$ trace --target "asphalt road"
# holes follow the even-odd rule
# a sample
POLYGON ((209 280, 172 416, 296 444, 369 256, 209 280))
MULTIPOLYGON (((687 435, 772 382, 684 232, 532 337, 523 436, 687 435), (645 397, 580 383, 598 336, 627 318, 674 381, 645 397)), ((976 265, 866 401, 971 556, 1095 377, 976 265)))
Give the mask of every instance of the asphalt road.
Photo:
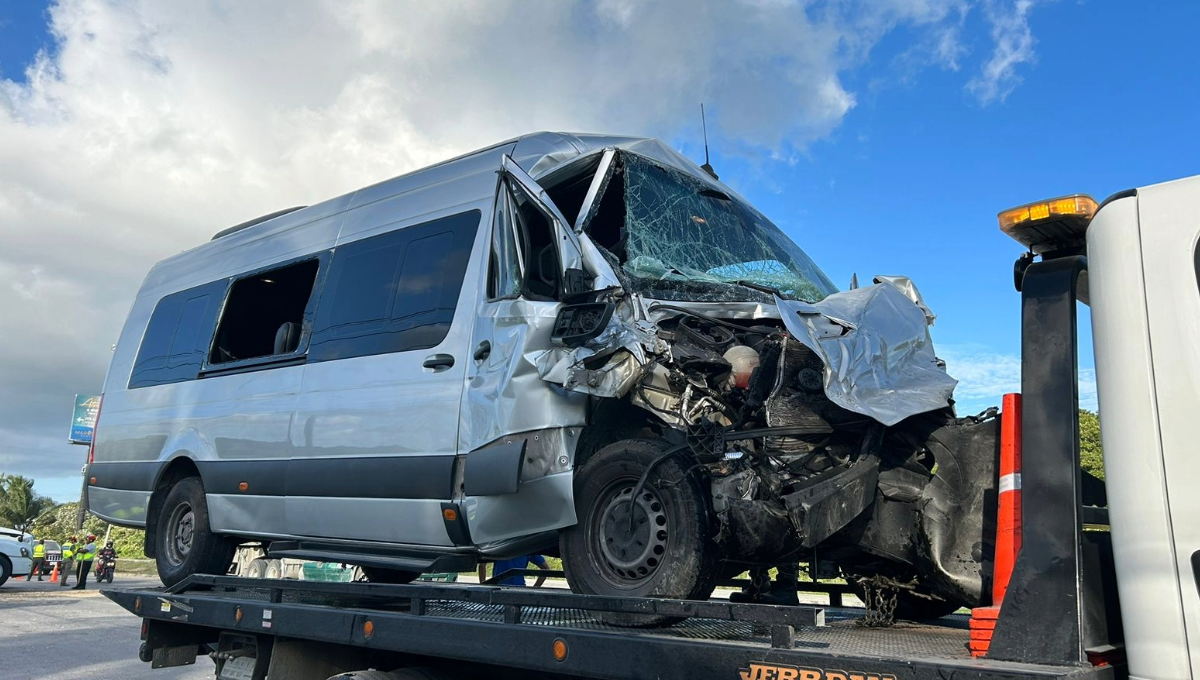
MULTIPOLYGON (((211 680, 214 676, 212 662, 204 656, 193 666, 152 670, 149 664, 138 660, 140 620, 102 596, 95 584, 89 582, 87 590, 78 591, 60 587, 55 583, 10 579, 0 590, 0 678, 16 680, 51 677, 55 680, 95 680, 103 678, 162 680, 211 680)), ((115 583, 104 588, 155 587, 161 585, 155 577, 123 577, 118 572, 115 583)))

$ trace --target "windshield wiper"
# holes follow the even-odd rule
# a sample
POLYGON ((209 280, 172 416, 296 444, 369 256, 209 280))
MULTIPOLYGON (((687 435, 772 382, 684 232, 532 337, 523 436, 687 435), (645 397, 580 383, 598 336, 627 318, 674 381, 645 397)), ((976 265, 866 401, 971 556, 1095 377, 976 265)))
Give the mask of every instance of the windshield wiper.
POLYGON ((740 279, 728 282, 762 292, 772 294, 784 299, 790 299, 790 297, 777 288, 747 280, 740 279))

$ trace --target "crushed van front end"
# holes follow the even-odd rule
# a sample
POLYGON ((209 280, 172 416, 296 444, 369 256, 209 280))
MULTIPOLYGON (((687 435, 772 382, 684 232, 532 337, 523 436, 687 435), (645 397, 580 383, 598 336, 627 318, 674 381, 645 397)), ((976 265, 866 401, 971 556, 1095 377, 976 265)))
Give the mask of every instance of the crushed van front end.
MULTIPOLYGON (((584 249, 597 252, 604 267, 597 278, 617 280, 562 308, 548 347, 535 354, 541 380, 600 401, 619 400, 633 407, 665 443, 659 460, 675 460, 704 486, 721 574, 732 575, 752 567, 806 562, 813 576, 878 577, 946 610, 984 602, 993 542, 982 521, 994 501, 998 428, 994 414, 962 419, 954 415, 952 395, 956 383, 936 356, 929 333, 934 317, 912 282, 905 277, 877 277, 872 285, 839 293, 814 263, 769 221, 725 187, 660 153, 656 158, 618 149, 597 172, 599 189, 581 206, 576 228, 584 249)), ((631 496, 654 484, 657 473, 646 469, 631 496)), ((614 535, 600 532, 597 539, 612 542, 614 535)))

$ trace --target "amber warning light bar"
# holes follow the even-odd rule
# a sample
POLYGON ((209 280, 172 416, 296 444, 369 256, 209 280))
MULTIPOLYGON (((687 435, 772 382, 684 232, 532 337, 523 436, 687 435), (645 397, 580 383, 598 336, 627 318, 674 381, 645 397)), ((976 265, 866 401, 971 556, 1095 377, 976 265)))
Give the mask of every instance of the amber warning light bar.
POLYGON ((998 218, 1001 231, 1037 253, 1078 248, 1084 246, 1084 237, 1088 224, 1098 208, 1096 201, 1087 195, 1078 194, 1023 205, 1000 212, 998 218))

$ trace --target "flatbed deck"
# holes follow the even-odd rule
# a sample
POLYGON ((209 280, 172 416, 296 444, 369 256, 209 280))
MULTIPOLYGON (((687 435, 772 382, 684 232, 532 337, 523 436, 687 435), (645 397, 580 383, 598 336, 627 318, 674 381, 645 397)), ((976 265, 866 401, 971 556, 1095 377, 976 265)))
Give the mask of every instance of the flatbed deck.
POLYGON ((105 596, 148 621, 155 665, 172 665, 187 657, 187 649, 207 644, 214 649, 222 632, 322 643, 355 649, 394 652, 437 660, 453 660, 560 676, 598 678, 740 678, 746 680, 852 680, 942 677, 971 678, 1115 678, 1112 667, 1038 665, 971 658, 966 646, 970 635, 965 615, 954 615, 932 622, 900 622, 889 628, 868 628, 857 624, 865 611, 854 608, 795 607, 583 596, 566 592, 470 585, 395 585, 356 583, 318 583, 197 576, 172 589, 105 589, 105 596), (620 628, 600 621, 603 611, 639 612, 685 618, 674 625, 661 628, 620 628))

